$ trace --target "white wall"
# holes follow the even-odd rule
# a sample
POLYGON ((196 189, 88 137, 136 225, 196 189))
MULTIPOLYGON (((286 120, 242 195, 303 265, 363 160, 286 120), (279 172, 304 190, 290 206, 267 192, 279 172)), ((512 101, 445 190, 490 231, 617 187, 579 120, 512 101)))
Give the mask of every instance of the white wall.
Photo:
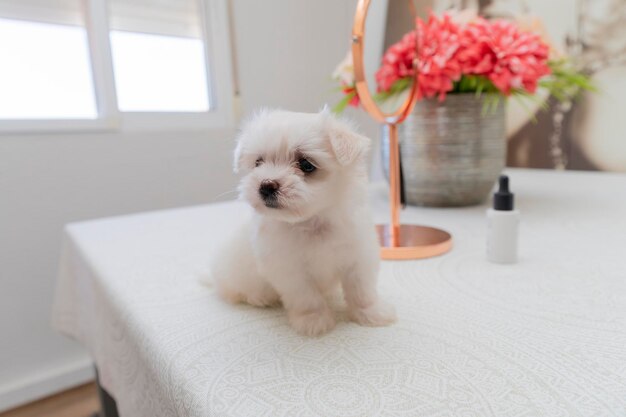
MULTIPOLYGON (((204 203, 232 197, 220 194, 235 187, 235 178, 229 173, 233 130, 218 133, 88 134, 26 135, 0 135, 0 409, 62 389, 90 376, 87 356, 81 347, 50 330, 49 318, 58 260, 62 226, 67 222, 140 211, 204 203)), ((323 103, 338 100, 330 92, 335 85, 329 80, 331 72, 347 51, 353 14, 356 1, 318 0, 233 0, 232 8, 243 113, 248 114, 258 106, 275 106, 298 111, 317 111, 323 103)), ((375 137, 379 129, 364 114, 352 112, 362 122, 364 131, 375 137)))
POLYGON ((213 134, 203 133, 104 134, 20 135, 0 138, 0 409, 91 377, 87 355, 76 344, 57 334, 50 327, 50 312, 60 247, 62 226, 67 222, 140 211, 206 203, 233 196, 220 194, 235 187, 235 178, 231 174, 230 156, 233 131, 213 134))

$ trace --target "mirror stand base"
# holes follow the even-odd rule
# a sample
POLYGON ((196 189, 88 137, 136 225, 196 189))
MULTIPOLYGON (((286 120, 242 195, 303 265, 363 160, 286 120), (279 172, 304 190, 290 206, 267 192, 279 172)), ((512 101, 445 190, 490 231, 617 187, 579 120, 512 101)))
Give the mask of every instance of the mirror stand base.
POLYGON ((452 238, 450 234, 443 230, 427 226, 411 225, 400 225, 394 231, 389 225, 385 224, 376 226, 381 247, 380 250, 381 259, 386 260, 405 260, 429 258, 441 255, 449 251, 452 247, 452 238))

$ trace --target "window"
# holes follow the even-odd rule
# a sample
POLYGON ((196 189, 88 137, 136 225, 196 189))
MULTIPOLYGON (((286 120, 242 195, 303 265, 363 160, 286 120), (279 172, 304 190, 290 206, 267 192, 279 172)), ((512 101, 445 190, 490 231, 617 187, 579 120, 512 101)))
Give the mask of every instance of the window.
POLYGON ((119 108, 122 111, 183 111, 196 112, 207 111, 209 107, 204 47, 198 1, 193 0, 180 0, 173 2, 156 2, 149 0, 137 0, 132 2, 125 0, 109 0, 110 37, 119 108))
POLYGON ((0 30, 0 93, 0 119, 77 118, 93 119, 97 117, 97 111, 90 65, 88 39, 83 17, 79 14, 79 0, 67 4, 71 7, 57 9, 57 14, 47 13, 34 14, 20 8, 9 9, 0 1, 0 30))
POLYGON ((226 0, 0 0, 0 126, 0 130, 30 130, 34 127, 53 130, 116 128, 203 128, 232 123, 232 86, 228 37, 226 0))
POLYGON ((123 111, 187 111, 196 112, 207 111, 209 107, 203 46, 201 40, 117 31, 111 31, 111 43, 119 109, 123 111))

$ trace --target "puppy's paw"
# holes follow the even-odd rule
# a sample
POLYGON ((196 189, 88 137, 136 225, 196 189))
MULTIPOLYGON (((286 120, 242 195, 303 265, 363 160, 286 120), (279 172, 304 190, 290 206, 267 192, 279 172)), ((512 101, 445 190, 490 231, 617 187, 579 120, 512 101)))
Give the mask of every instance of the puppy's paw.
POLYGON ((376 327, 389 325, 397 321, 396 309, 390 304, 380 300, 366 308, 353 308, 348 311, 351 320, 361 325, 376 327))
POLYGON ((216 289, 218 295, 225 301, 232 304, 238 304, 244 302, 245 300, 244 296, 240 292, 229 286, 223 285, 219 282, 217 282, 216 289))
POLYGON ((256 307, 274 307, 280 305, 280 298, 278 294, 272 287, 268 286, 264 286, 262 289, 258 289, 247 294, 244 300, 249 304, 256 307))
POLYGON ((335 327, 335 320, 330 309, 326 309, 324 310, 311 312, 302 314, 303 313, 289 313, 289 319, 290 323, 297 333, 306 336, 312 337, 319 336, 326 333, 335 327))

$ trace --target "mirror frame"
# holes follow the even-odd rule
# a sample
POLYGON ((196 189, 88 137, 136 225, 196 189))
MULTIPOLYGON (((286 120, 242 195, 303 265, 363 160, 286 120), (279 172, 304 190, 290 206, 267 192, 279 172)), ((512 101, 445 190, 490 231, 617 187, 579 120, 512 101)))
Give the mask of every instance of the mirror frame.
MULTIPOLYGON (((366 20, 371 0, 359 0, 357 6, 352 33, 352 45, 353 63, 355 79, 355 85, 359 99, 363 107, 373 118, 379 122, 389 124, 397 124, 402 122, 412 110, 416 102, 417 88, 417 62, 414 63, 414 80, 412 84, 410 93, 400 107, 393 112, 389 113, 384 112, 376 103, 368 85, 365 72, 364 55, 364 40, 366 20)), ((409 0, 408 1, 410 10, 412 15, 416 17, 415 5, 409 0)))

